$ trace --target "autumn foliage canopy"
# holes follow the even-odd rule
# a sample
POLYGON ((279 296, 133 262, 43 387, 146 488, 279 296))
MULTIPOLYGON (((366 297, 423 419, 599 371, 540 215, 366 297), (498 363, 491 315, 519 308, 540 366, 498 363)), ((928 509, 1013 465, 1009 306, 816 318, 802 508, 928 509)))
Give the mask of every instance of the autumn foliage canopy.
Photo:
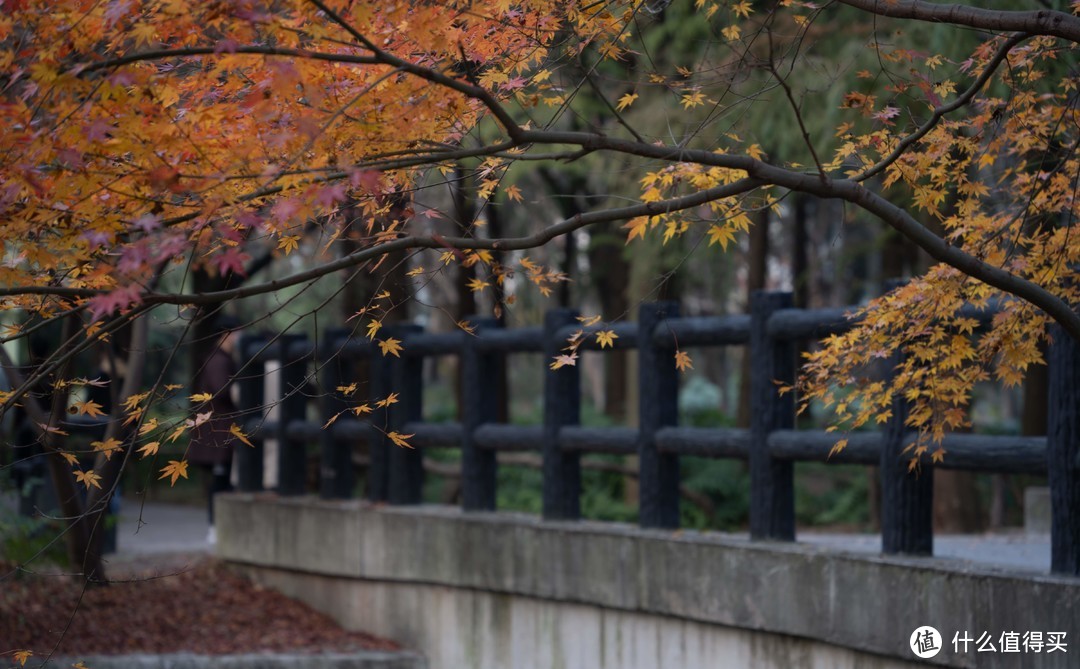
MULTIPOLYGON (((831 3, 698 0, 694 5, 716 46, 691 62, 661 70, 639 41, 668 3, 631 1, 509 0, 374 2, 363 0, 215 0, 3 0, 0 35, 0 308, 20 314, 2 335, 8 340, 26 336, 30 324, 77 315, 82 325, 67 345, 0 398, 6 406, 34 400, 27 392, 43 379, 62 385, 65 359, 163 304, 200 308, 308 282, 347 269, 370 272, 388 252, 432 248, 437 266, 466 262, 484 266, 491 283, 516 271, 543 289, 557 277, 526 257, 514 266, 501 266, 488 251, 528 249, 595 223, 618 221, 630 243, 664 244, 689 235, 724 248, 749 228, 754 211, 782 205, 792 192, 840 200, 895 228, 940 263, 860 312, 861 326, 827 341, 809 357, 799 389, 805 401, 822 401, 845 428, 884 419, 897 392, 914 403, 908 422, 930 437, 964 425, 972 386, 992 376, 1014 385, 1040 357, 1052 322, 1063 336, 1080 337, 1077 277, 1080 237, 1073 229, 1080 176, 1077 59, 1080 17, 1043 9, 945 11, 935 3, 910 0, 846 0, 831 3), (641 186, 637 201, 556 221, 534 220, 526 236, 496 239, 477 231, 458 237, 439 236, 397 202, 462 159, 475 160, 482 199, 518 201, 539 197, 502 181, 511 165, 573 160, 595 153, 619 156, 641 186), (872 25, 865 46, 876 55, 876 69, 850 73, 851 91, 831 98, 799 83, 815 41, 840 20, 872 25), (244 277, 258 245, 282 256, 297 252, 302 238, 316 239, 325 262, 271 283, 244 283, 212 292, 185 292, 180 277, 195 271, 244 277), (765 141, 739 125, 760 103, 786 109, 804 141, 791 155, 768 155, 765 141), (890 43, 891 25, 916 30, 942 20, 975 42, 965 54, 928 52, 890 43), (605 128, 568 128, 560 121, 583 89, 604 101, 605 128), (861 381, 860 372, 903 345, 907 353, 893 381, 861 381), (598 63, 615 63, 625 78, 607 88, 567 72, 595 71, 598 63), (841 123, 822 136, 808 129, 814 106, 840 111, 841 123), (976 337, 976 323, 959 305, 1000 305, 990 328, 976 337), (635 115, 644 104, 663 110, 662 131, 635 115)), ((145 420, 144 411, 164 391, 139 388, 124 396, 124 417, 137 426, 134 448, 178 438, 199 419, 168 427, 145 420)), ((368 307, 368 336, 377 338, 385 296, 368 307)), ((105 459, 129 444, 107 439, 99 449, 105 459)), ((174 480, 187 472, 181 459, 161 470, 174 480)), ((94 473, 80 470, 82 485, 95 486, 94 473)), ((384 355, 400 348, 382 339, 384 355)))

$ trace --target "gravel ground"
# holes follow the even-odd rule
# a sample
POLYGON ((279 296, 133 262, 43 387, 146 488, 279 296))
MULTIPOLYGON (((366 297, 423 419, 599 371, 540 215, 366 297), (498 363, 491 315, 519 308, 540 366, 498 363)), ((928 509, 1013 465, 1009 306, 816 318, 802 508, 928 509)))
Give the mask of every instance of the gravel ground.
POLYGON ((314 652, 399 649, 396 643, 360 632, 345 631, 327 616, 274 591, 260 587, 217 562, 198 556, 162 556, 158 560, 113 564, 108 569, 113 585, 85 589, 70 577, 58 574, 31 574, 0 563, 0 665, 5 665, 15 650, 30 650, 38 657, 52 653, 67 655, 194 652, 209 655, 260 652, 314 652))

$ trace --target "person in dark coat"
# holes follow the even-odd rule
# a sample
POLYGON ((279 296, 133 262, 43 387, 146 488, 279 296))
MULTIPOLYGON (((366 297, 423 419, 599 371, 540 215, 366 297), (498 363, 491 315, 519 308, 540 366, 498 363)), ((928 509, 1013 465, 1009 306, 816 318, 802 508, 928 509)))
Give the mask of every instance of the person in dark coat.
POLYGON ((187 456, 188 461, 204 470, 207 483, 209 530, 208 541, 213 544, 216 539, 213 510, 213 495, 230 490, 230 472, 234 438, 230 433, 230 427, 238 421, 237 409, 231 395, 233 380, 238 371, 233 355, 238 337, 238 322, 228 317, 220 317, 218 323, 219 335, 204 364, 196 373, 192 394, 209 394, 213 398, 196 409, 196 423, 200 414, 211 412, 210 417, 192 429, 187 456))

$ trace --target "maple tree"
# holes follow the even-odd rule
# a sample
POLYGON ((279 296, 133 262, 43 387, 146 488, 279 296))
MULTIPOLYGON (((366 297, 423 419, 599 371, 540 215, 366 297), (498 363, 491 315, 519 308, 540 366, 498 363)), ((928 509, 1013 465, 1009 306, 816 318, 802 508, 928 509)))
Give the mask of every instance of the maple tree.
MULTIPOLYGON (((726 248, 750 227, 755 211, 782 207, 789 192, 840 200, 890 225, 940 264, 862 309, 859 325, 810 354, 800 385, 804 401, 821 400, 849 428, 882 419, 898 392, 914 404, 907 421, 931 439, 964 424, 972 386, 991 375, 1013 385, 1040 358, 1050 322, 1080 340, 1076 273, 1080 241, 1071 231, 1079 172, 1076 64, 1080 17, 1019 2, 1008 11, 919 0, 695 1, 704 44, 690 62, 659 70, 644 37, 669 6, 666 2, 549 0, 376 3, 352 0, 211 1, 147 0, 4 0, 0 30, 0 240, 0 309, 18 314, 5 328, 3 342, 25 338, 43 323, 64 323, 64 345, 24 376, 0 347, 0 358, 15 387, 0 394, 3 407, 24 406, 55 462, 67 462, 67 485, 87 488, 85 508, 71 495, 70 518, 101 509, 128 457, 152 457, 209 417, 193 396, 188 420, 160 425, 147 409, 178 388, 138 388, 148 315, 153 308, 199 309, 314 282, 343 270, 375 272, 389 253, 433 253, 407 273, 418 281, 450 263, 484 270, 468 279, 468 290, 485 291, 518 274, 546 294, 564 277, 523 254, 507 262, 495 254, 532 249, 591 225, 623 222, 628 243, 688 240, 726 248), (634 203, 581 212, 559 221, 530 220, 527 235, 487 237, 478 218, 458 236, 441 236, 402 202, 469 162, 481 202, 529 202, 535 195, 506 179, 511 171, 614 155, 640 187, 634 203), (69 374, 74 357, 129 327, 130 370, 117 394, 121 408, 86 468, 65 448, 59 418, 68 409, 67 390, 88 381, 69 374), (875 70, 858 71, 856 89, 835 98, 800 85, 800 67, 812 66, 837 16, 864 21, 875 70), (889 42, 888 21, 944 23, 977 39, 966 53, 929 53, 889 42), (777 156, 753 135, 752 117, 760 104, 787 116, 800 141, 777 156), (280 256, 318 254, 320 263, 272 281, 246 280, 258 255, 280 256), (603 106, 604 128, 564 126, 584 88, 603 106), (907 353, 891 380, 859 382, 861 371, 902 347, 907 353), (957 307, 994 301, 1000 311, 981 335, 957 307), (184 277, 195 272, 238 279, 209 290, 185 291, 184 277), (840 126, 822 134, 811 116, 815 107, 841 113, 840 126)), ((399 356, 402 341, 379 333, 385 315, 401 305, 384 290, 358 312, 362 328, 384 355, 399 356)), ((188 474, 182 458, 158 468, 172 482, 188 474)), ((94 417, 102 408, 89 400, 71 404, 73 411, 94 417)), ((550 366, 575 364, 576 342, 550 366)), ((594 331, 600 346, 614 346, 613 330, 594 331)), ((86 546, 91 532, 85 528, 69 535, 86 546)), ((683 371, 693 363, 681 349, 675 359, 683 371)), ((408 435, 391 433, 392 442, 406 447, 408 435)), ((500 292, 500 309, 514 298, 500 292)))

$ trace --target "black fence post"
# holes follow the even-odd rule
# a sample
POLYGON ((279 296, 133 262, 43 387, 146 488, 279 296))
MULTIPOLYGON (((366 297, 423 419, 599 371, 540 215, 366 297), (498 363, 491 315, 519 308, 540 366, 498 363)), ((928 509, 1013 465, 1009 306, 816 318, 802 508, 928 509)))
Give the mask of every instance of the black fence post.
POLYGON ((369 414, 370 424, 379 428, 369 430, 368 442, 370 458, 366 491, 368 500, 375 502, 386 502, 389 498, 389 457, 391 442, 380 429, 385 430, 389 423, 389 408, 376 406, 376 402, 386 398, 393 390, 393 367, 391 361, 381 354, 375 342, 371 342, 369 346, 370 394, 368 399, 373 411, 369 414))
POLYGON ((320 409, 323 426, 334 419, 334 424, 322 429, 320 436, 321 457, 320 464, 320 497, 324 499, 346 499, 352 497, 355 484, 355 471, 352 461, 353 446, 351 442, 336 438, 335 429, 338 420, 350 420, 344 415, 334 418, 349 408, 349 404, 337 388, 343 385, 344 380, 351 377, 349 360, 340 353, 351 331, 341 328, 327 330, 319 353, 320 409))
POLYGON ((577 520, 580 516, 580 497, 581 483, 579 454, 561 451, 558 438, 559 430, 564 425, 577 425, 580 421, 580 373, 578 365, 567 365, 552 370, 551 365, 567 345, 566 341, 558 338, 558 331, 565 326, 575 324, 579 312, 571 309, 552 309, 545 314, 543 343, 545 371, 544 383, 543 476, 543 518, 550 520, 577 520))
POLYGON ((238 407, 241 418, 240 422, 244 432, 248 433, 253 446, 249 447, 241 443, 236 444, 235 449, 237 459, 238 489, 242 492, 254 492, 263 490, 264 439, 260 435, 265 418, 264 403, 264 388, 265 362, 254 359, 266 341, 264 336, 242 334, 239 343, 241 373, 237 381, 238 387, 238 407))
POLYGON ((306 389, 308 369, 307 356, 298 351, 307 345, 306 336, 298 334, 282 334, 277 341, 281 351, 279 415, 277 432, 278 446, 278 493, 283 496, 294 496, 305 494, 307 470, 306 443, 290 439, 287 432, 291 422, 305 420, 307 401, 306 389))
POLYGON ((466 319, 475 329, 475 336, 466 336, 460 360, 461 368, 462 466, 462 506, 465 511, 492 511, 496 509, 496 455, 494 451, 478 449, 475 440, 475 432, 482 424, 498 421, 498 387, 496 381, 500 376, 501 366, 504 362, 504 354, 481 351, 478 346, 479 339, 484 337, 485 332, 502 327, 496 318, 473 316, 466 319))
MULTIPOLYGON (((391 391, 398 394, 398 401, 388 407, 389 411, 387 432, 396 432, 403 435, 406 423, 422 421, 422 382, 423 357, 408 356, 409 336, 422 332, 422 327, 413 324, 399 323, 386 328, 387 336, 400 340, 405 353, 402 357, 393 357, 390 362, 393 387, 391 391)), ((388 500, 391 504, 400 505, 420 504, 422 500, 423 474, 422 452, 419 448, 398 446, 391 441, 389 447, 389 479, 388 500)))
POLYGON ((660 428, 678 424, 678 371, 675 364, 674 347, 658 347, 651 336, 663 319, 679 317, 679 305, 675 302, 643 303, 639 309, 638 328, 639 365, 639 432, 637 448, 639 459, 639 497, 640 503, 639 522, 642 527, 661 528, 677 528, 679 524, 679 464, 677 454, 661 454, 656 447, 655 434, 660 428))
MULTIPOLYGON (((915 454, 908 447, 910 443, 906 426, 908 402, 902 393, 896 393, 893 398, 891 415, 884 429, 880 460, 882 551, 886 554, 933 555, 933 467, 923 459, 915 469, 909 465, 915 454)), ((890 383, 897 367, 904 361, 903 353, 897 353, 890 359, 886 383, 890 383)))
POLYGON ((1080 575, 1080 460, 1080 354, 1080 344, 1056 323, 1050 330, 1053 340, 1048 354, 1049 375, 1047 463, 1051 496, 1051 572, 1059 574, 1080 575))
POLYGON ((751 301, 751 319, 749 348, 751 381, 751 449, 748 457, 751 479, 750 532, 753 539, 791 541, 795 540, 793 466, 792 462, 773 459, 769 454, 767 440, 770 432, 794 427, 795 405, 793 393, 780 394, 777 382, 788 385, 794 383, 796 351, 793 341, 773 339, 767 335, 767 322, 774 311, 792 307, 792 294, 787 292, 754 291, 751 301))

